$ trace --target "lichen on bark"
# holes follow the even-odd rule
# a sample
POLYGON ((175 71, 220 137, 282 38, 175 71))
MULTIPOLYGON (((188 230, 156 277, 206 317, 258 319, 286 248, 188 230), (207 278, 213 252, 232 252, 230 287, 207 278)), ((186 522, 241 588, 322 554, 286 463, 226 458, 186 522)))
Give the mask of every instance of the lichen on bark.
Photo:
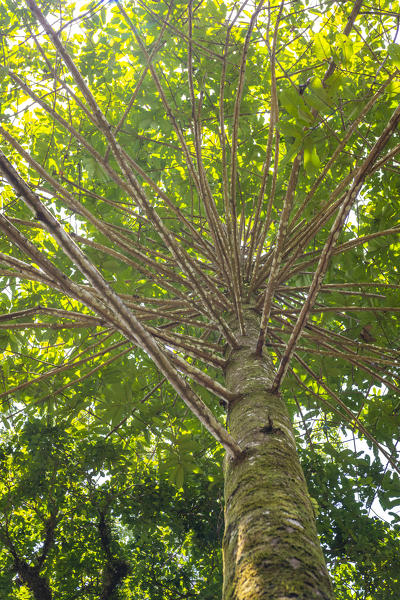
POLYGON ((255 344, 258 337, 257 321, 251 311, 246 311, 246 335, 240 337, 241 348, 230 353, 225 372, 226 385, 232 391, 240 395, 240 399, 230 404, 228 411, 228 425, 231 433, 243 450, 243 457, 237 461, 227 456, 225 462, 225 529, 223 546, 224 558, 224 577, 223 600, 284 600, 288 599, 309 600, 333 600, 333 592, 318 538, 313 508, 297 453, 295 439, 287 407, 281 396, 270 392, 274 371, 272 360, 264 351, 261 357, 255 355, 255 344))

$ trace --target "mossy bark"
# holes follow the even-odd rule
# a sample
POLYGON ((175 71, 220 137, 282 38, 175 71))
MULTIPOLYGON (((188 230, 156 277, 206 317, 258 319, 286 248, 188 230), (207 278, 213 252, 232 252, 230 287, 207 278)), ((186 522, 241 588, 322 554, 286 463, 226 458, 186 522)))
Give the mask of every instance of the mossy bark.
POLYGON ((280 395, 268 393, 273 377, 273 364, 267 354, 260 358, 255 356, 255 345, 258 335, 257 321, 248 311, 246 335, 240 338, 242 347, 230 353, 225 375, 228 388, 241 395, 241 399, 230 405, 228 412, 229 429, 244 451, 242 460, 234 460, 227 456, 225 463, 225 530, 223 546, 224 558, 224 577, 223 600, 333 600, 334 596, 317 534, 313 508, 297 453, 294 435, 286 405, 280 395))

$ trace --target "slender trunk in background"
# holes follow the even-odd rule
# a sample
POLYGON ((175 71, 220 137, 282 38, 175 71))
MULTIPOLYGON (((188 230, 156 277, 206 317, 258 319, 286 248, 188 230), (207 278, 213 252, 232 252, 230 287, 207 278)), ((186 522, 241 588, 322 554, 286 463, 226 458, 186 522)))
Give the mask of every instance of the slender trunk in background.
POLYGON ((226 386, 243 397, 228 408, 228 428, 244 451, 244 458, 236 462, 227 456, 225 463, 225 530, 223 546, 224 560, 224 577, 223 600, 334 600, 333 592, 317 533, 313 508, 297 452, 292 426, 285 402, 279 395, 268 393, 273 379, 273 365, 269 355, 257 358, 254 351, 259 331, 255 314, 248 311, 246 315, 246 336, 239 337, 243 347, 230 353, 226 370, 226 386))

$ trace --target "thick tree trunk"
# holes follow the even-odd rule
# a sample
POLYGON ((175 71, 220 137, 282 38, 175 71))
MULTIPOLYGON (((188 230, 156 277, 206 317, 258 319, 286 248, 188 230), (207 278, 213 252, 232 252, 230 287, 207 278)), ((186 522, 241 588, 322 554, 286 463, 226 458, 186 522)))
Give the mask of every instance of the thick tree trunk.
POLYGON ((25 583, 34 596, 35 600, 52 600, 52 592, 46 577, 40 575, 40 569, 36 566, 34 567, 29 565, 24 561, 17 558, 15 561, 15 569, 22 582, 25 583))
POLYGON ((230 390, 241 394, 242 398, 229 407, 228 422, 230 431, 244 451, 243 459, 235 461, 227 456, 225 464, 225 530, 223 547, 224 557, 224 577, 223 600, 333 600, 333 592, 317 534, 313 508, 297 453, 291 422, 285 403, 279 395, 268 393, 273 377, 273 366, 270 357, 257 358, 254 351, 258 333, 257 321, 249 311, 246 315, 247 335, 241 338, 242 349, 231 352, 226 370, 226 384, 230 390))

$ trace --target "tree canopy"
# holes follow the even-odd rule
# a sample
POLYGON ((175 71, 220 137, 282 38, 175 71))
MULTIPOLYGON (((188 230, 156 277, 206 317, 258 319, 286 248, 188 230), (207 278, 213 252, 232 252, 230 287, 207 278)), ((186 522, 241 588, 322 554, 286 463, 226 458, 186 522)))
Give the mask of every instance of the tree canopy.
POLYGON ((5 599, 110 599, 216 598, 221 592, 222 455, 240 456, 241 449, 226 423, 226 407, 240 400, 225 384, 224 371, 230 350, 238 348, 248 309, 258 315, 259 332, 254 354, 270 353, 276 369, 271 391, 284 395, 294 424, 299 452, 317 517, 319 531, 338 599, 388 600, 400 597, 399 518, 400 485, 398 457, 400 340, 399 333, 399 151, 400 89, 399 2, 347 2, 295 0, 290 2, 144 1, 47 2, 1 0, 1 152, 0 354, 1 380, 0 588, 5 599), (387 513, 390 523, 374 515, 376 499, 387 513))

